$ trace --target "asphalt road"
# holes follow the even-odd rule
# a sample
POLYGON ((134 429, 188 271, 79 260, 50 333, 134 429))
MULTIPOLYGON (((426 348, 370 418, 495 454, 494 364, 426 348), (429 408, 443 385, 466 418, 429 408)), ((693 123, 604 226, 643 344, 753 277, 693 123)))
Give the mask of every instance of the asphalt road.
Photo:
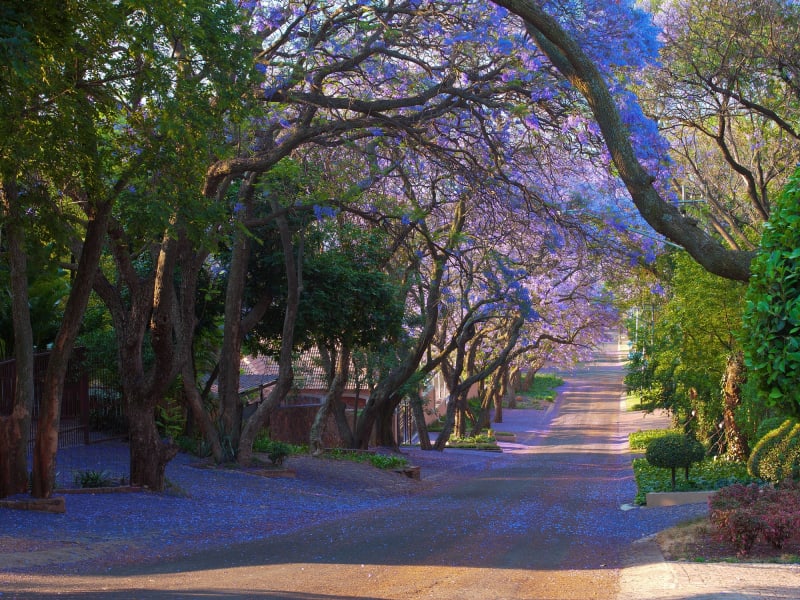
POLYGON ((180 561, 115 570, 101 575, 32 575, 15 578, 13 588, 0 598, 48 598, 52 596, 90 598, 275 598, 299 600, 432 598, 437 599, 584 599, 611 600, 616 598, 623 552, 644 532, 636 510, 626 511, 633 489, 626 435, 631 427, 619 410, 622 391, 621 358, 615 345, 606 347, 596 360, 572 372, 553 412, 527 421, 525 411, 513 411, 498 429, 516 431, 517 443, 505 447, 511 459, 472 477, 449 481, 442 477, 434 489, 417 495, 399 497, 395 508, 364 512, 304 530, 301 535, 281 536, 219 550, 205 551, 180 561))

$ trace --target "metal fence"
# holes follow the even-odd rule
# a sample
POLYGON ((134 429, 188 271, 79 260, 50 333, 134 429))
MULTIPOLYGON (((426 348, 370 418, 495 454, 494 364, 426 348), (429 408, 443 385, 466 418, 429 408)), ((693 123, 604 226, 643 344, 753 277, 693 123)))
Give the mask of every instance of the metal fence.
MULTIPOLYGON (((108 378, 108 370, 90 360, 84 349, 79 348, 74 351, 69 363, 62 396, 59 435, 59 448, 73 446, 127 436, 127 424, 122 396, 118 387, 108 378)), ((32 451, 36 435, 41 403, 42 389, 50 353, 39 353, 34 356, 34 393, 29 446, 32 451)), ((14 360, 0 361, 0 415, 10 415, 13 409, 16 384, 16 365, 14 360)))

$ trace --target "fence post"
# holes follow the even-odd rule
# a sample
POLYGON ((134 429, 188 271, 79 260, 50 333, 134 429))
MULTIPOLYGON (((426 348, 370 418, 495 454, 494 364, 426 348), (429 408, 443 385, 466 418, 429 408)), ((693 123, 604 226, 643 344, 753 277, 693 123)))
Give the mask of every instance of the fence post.
POLYGON ((79 401, 81 417, 81 422, 84 432, 84 441, 85 445, 90 444, 90 418, 89 383, 88 370, 85 365, 82 365, 80 378, 78 384, 79 401))

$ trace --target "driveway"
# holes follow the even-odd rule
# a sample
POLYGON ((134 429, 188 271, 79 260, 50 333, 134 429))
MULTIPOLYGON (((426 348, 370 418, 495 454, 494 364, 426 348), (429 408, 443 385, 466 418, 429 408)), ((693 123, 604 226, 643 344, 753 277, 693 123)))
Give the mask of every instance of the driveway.
MULTIPOLYGON (((572 371, 555 405, 546 411, 508 410, 498 430, 516 432, 516 443, 504 444, 503 455, 451 449, 441 454, 408 450, 409 457, 422 466, 423 482, 397 481, 398 475, 363 470, 364 476, 343 476, 343 484, 323 486, 299 467, 296 485, 259 478, 257 493, 265 494, 262 524, 257 517, 231 526, 235 532, 205 529, 204 520, 228 517, 231 505, 180 505, 195 513, 179 528, 183 513, 171 513, 168 553, 152 543, 150 556, 164 556, 154 563, 142 549, 146 542, 131 545, 131 560, 125 561, 124 546, 108 543, 104 552, 124 554, 76 561, 52 575, 58 564, 45 561, 0 571, 0 597, 192 598, 373 599, 591 599, 606 600, 662 597, 648 594, 654 582, 646 575, 667 568, 644 539, 666 527, 706 511, 703 505, 650 509, 633 508, 634 485, 627 448, 628 432, 659 425, 657 418, 621 412, 622 378, 620 349, 611 344, 598 353, 595 360, 572 371)), ((68 535, 54 529, 51 536, 60 543, 68 535)), ((663 597, 709 599, 719 596, 697 595, 663 597)), ((136 524, 126 524, 133 539, 137 539, 136 524)), ((668 575, 668 589, 680 580, 668 575)), ((339 477, 338 467, 326 476, 339 477)))

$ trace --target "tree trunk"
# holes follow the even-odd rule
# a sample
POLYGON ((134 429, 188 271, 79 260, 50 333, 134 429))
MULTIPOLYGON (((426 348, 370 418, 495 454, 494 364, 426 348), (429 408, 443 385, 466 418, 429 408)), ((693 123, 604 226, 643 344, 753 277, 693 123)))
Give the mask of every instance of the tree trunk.
POLYGON ((310 453, 315 456, 323 455, 324 449, 323 438, 328 419, 331 412, 331 407, 337 403, 341 403, 341 397, 348 379, 350 360, 350 349, 344 346, 340 350, 333 379, 318 411, 310 431, 310 453))
POLYGON ((446 406, 445 418, 442 430, 440 431, 434 444, 432 449, 439 451, 443 451, 452 434, 455 422, 456 408, 456 392, 450 392, 446 406))
POLYGON ((168 462, 174 458, 178 451, 177 445, 170 439, 161 440, 154 417, 156 403, 150 396, 136 394, 127 401, 129 424, 130 448, 130 480, 132 484, 141 486, 158 492, 165 488, 165 469, 168 462))
MULTIPOLYGON (((504 367, 502 370, 502 375, 500 378, 500 386, 494 397, 494 412, 493 423, 503 423, 503 404, 506 399, 513 395, 513 391, 511 395, 508 390, 512 389, 511 383, 512 379, 509 373, 509 369, 504 367)), ((515 366, 516 372, 518 372, 515 366)))
MULTIPOLYGON (((239 446, 242 426, 243 406, 239 398, 240 368, 240 361, 242 338, 241 324, 245 282, 249 255, 249 237, 245 232, 237 231, 235 235, 228 272, 224 311, 223 339, 220 354, 218 381, 218 391, 220 410, 221 433, 226 442, 222 447, 235 454, 223 457, 225 461, 234 460, 239 446)), ((244 221, 250 213, 252 201, 252 175, 242 186, 239 196, 240 204, 244 199, 241 217, 244 221)))
POLYGON ((30 317, 28 287, 27 258, 24 247, 24 232, 17 217, 19 208, 16 187, 7 183, 0 185, 0 200, 6 217, 5 229, 9 260, 12 309, 12 322, 14 339, 15 379, 13 406, 10 416, 0 416, 0 498, 27 492, 29 484, 27 462, 28 445, 34 394, 34 360, 32 327, 30 317))
POLYGON ((412 412, 416 423, 420 446, 421 450, 432 450, 432 446, 428 429, 424 408, 424 399, 418 394, 411 399, 412 412))
POLYGON ((51 350, 42 390, 37 436, 33 459, 32 495, 38 498, 49 498, 54 488, 56 472, 56 457, 58 446, 58 433, 60 422, 61 399, 67 370, 75 339, 78 335, 100 260, 111 213, 112 202, 103 202, 95 207, 94 213, 90 215, 77 269, 74 275, 62 322, 51 350))
POLYGON ((203 399, 197 387, 195 374, 190 362, 187 360, 182 369, 182 382, 185 398, 195 423, 199 426, 204 440, 210 445, 211 454, 217 464, 223 462, 223 453, 217 429, 203 406, 203 399))
MULTIPOLYGON (((343 445, 348 448, 354 448, 354 439, 353 430, 347 418, 346 407, 343 401, 339 400, 333 403, 331 407, 337 427, 338 432, 343 445)), ((358 404, 358 393, 354 403, 354 418, 357 418, 358 404)))
POLYGON ((398 394, 393 394, 388 401, 379 407, 377 418, 375 422, 375 444, 380 447, 396 449, 398 448, 397 436, 395 434, 396 410, 400 403, 401 398, 398 394))
POLYGON ((467 436, 467 426, 468 422, 467 415, 468 401, 467 394, 467 390, 457 393, 454 429, 454 433, 457 438, 463 438, 467 436))
POLYGON ((741 388, 746 378, 742 351, 731 355, 728 359, 725 373, 723 379, 723 422, 725 438, 727 449, 727 455, 731 460, 742 461, 746 460, 749 454, 748 442, 735 420, 736 410, 741 403, 741 388))
POLYGON ((23 405, 16 404, 10 416, 0 416, 0 457, 0 499, 11 495, 22 494, 28 491, 27 458, 27 445, 30 414, 23 405))
POLYGON ((199 258, 190 249, 190 243, 178 227, 178 238, 174 239, 171 232, 164 234, 156 260, 156 271, 145 276, 139 275, 118 227, 111 227, 110 245, 123 285, 113 285, 100 273, 95 282, 95 289, 111 313, 117 340, 118 361, 121 366, 120 381, 129 416, 131 483, 159 491, 163 489, 165 466, 178 452, 172 440, 161 441, 156 423, 155 409, 163 400, 178 374, 184 371, 191 349, 191 337, 194 320, 193 304, 197 276, 190 271, 198 266, 199 258), (153 354, 152 366, 145 368, 145 346, 148 330, 153 354), (181 277, 175 278, 176 263, 180 264, 181 277), (186 305, 177 303, 179 294, 185 300, 190 295, 186 305), (176 280, 180 281, 181 294, 176 293, 176 280))
POLYGON ((276 221, 280 234, 287 279, 287 296, 280 350, 278 379, 267 399, 262 402, 244 425, 240 438, 237 459, 240 465, 249 465, 252 458, 252 444, 271 412, 281 399, 290 391, 293 378, 293 366, 294 332, 299 309, 300 296, 302 292, 302 245, 298 252, 298 257, 294 258, 295 249, 289 224, 285 214, 279 212, 279 206, 273 201, 273 213, 278 215, 276 221))
POLYGON ((492 377, 489 385, 485 387, 481 396, 481 403, 479 412, 476 416, 475 423, 469 435, 476 436, 485 428, 490 428, 490 417, 491 407, 498 405, 497 398, 501 398, 500 392, 504 375, 507 371, 506 367, 501 367, 497 373, 492 377))

